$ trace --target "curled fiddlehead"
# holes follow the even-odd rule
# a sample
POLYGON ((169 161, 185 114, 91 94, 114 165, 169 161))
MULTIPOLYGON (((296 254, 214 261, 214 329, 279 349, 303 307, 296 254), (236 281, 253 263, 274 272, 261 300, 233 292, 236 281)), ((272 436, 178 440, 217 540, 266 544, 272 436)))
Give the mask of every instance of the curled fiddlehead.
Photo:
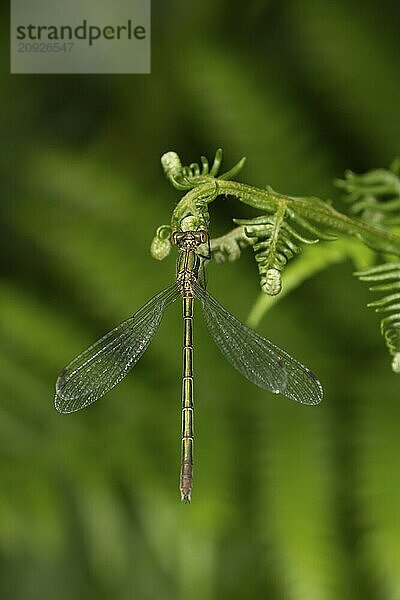
POLYGON ((253 248, 260 276, 260 284, 263 292, 272 296, 280 293, 282 285, 281 273, 290 259, 301 252, 301 244, 314 244, 322 240, 333 240, 337 238, 324 232, 304 218, 299 216, 292 210, 288 208, 286 202, 282 199, 273 213, 247 220, 234 218, 234 222, 243 226, 245 234, 253 248))
MULTIPOLYGON (((268 187, 262 189, 240 182, 231 180, 240 170, 245 162, 243 158, 231 169, 219 176, 223 151, 218 150, 211 166, 205 157, 201 157, 200 162, 184 166, 175 151, 163 154, 162 163, 166 177, 174 187, 185 193, 172 211, 170 224, 158 228, 151 247, 152 256, 161 260, 167 256, 171 247, 171 233, 178 229, 184 230, 208 228, 210 203, 217 199, 235 198, 244 204, 259 211, 260 216, 250 219, 233 219, 237 226, 225 235, 210 240, 211 253, 216 262, 233 261, 239 258, 243 247, 252 246, 259 269, 262 290, 271 298, 262 297, 263 306, 271 306, 282 287, 281 274, 290 260, 301 252, 303 247, 315 244, 321 240, 335 240, 329 231, 343 237, 336 251, 329 252, 326 245, 319 253, 310 246, 302 258, 294 261, 287 272, 286 289, 292 289, 305 279, 333 263, 352 257, 358 266, 372 263, 371 250, 386 255, 400 256, 400 239, 395 230, 400 223, 400 159, 395 160, 390 170, 378 169, 362 175, 357 175, 349 171, 337 185, 346 192, 345 201, 350 204, 350 215, 335 209, 330 202, 312 196, 302 197, 285 195, 268 187)), ((371 290, 388 292, 387 296, 368 305, 385 314, 381 324, 382 333, 393 359, 392 366, 394 371, 400 373, 400 263, 383 265, 358 274, 361 280, 379 282, 371 290)), ((257 323, 266 309, 257 309, 257 323)))
MULTIPOLYGON (((164 154, 161 159, 162 167, 167 178, 175 188, 181 191, 189 192, 200 186, 204 187, 204 192, 188 200, 183 210, 179 210, 179 204, 171 216, 171 225, 163 225, 158 228, 151 244, 151 253, 154 258, 161 260, 168 256, 171 248, 170 236, 173 230, 180 229, 185 230, 208 229, 209 219, 208 204, 217 198, 219 192, 218 181, 229 179, 235 177, 243 167, 246 159, 244 157, 230 169, 218 176, 222 160, 222 149, 217 149, 212 166, 210 166, 207 157, 201 156, 200 163, 192 163, 188 166, 183 166, 178 154, 172 151, 164 154)), ((226 247, 222 254, 226 254, 226 247)))
MULTIPOLYGON (((202 157, 199 163, 183 166, 179 157, 174 151, 163 154, 162 163, 167 179, 178 189, 186 192, 173 210, 170 225, 164 225, 158 229, 152 244, 152 255, 160 260, 169 254, 170 246, 166 232, 170 230, 207 227, 209 221, 208 206, 217 198, 235 197, 243 203, 261 211, 265 221, 256 223, 247 222, 239 236, 230 236, 225 240, 219 239, 215 247, 217 256, 222 259, 232 260, 240 255, 240 250, 243 245, 253 245, 260 263, 263 290, 277 294, 280 287, 280 274, 282 267, 300 248, 300 244, 314 243, 318 239, 333 239, 324 233, 325 229, 356 238, 366 245, 378 252, 400 255, 400 237, 388 230, 374 224, 362 219, 354 219, 334 209, 329 201, 323 201, 314 197, 292 197, 276 192, 269 187, 261 189, 231 180, 240 170, 245 162, 243 158, 231 169, 218 176, 222 158, 222 151, 218 149, 211 168, 206 158, 202 157), (281 262, 275 252, 274 239, 281 241, 281 262), (282 223, 278 213, 282 206, 286 206, 282 223), (313 238, 306 237, 311 233, 313 238), (275 261, 278 265, 269 264, 275 261), (286 243, 283 241, 286 234, 286 243)), ((397 173, 400 169, 400 162, 396 161, 392 167, 390 192, 395 193, 398 178, 397 173)), ((345 183, 349 192, 360 195, 354 187, 357 177, 348 173, 345 183)), ((363 185, 368 183, 367 173, 363 185)), ((391 204, 391 210, 395 210, 395 206, 391 204)))
POLYGON ((368 288, 372 291, 377 292, 386 292, 385 296, 366 305, 372 308, 378 313, 383 313, 387 315, 381 321, 381 332, 383 336, 387 347, 392 357, 392 368, 394 372, 400 374, 400 263, 388 263, 371 268, 368 270, 354 273, 362 281, 378 283, 368 288))
POLYGON ((177 153, 173 152, 167 152, 162 156, 161 161, 166 177, 176 189, 186 191, 191 189, 202 183, 207 182, 210 178, 227 179, 233 178, 241 171, 246 159, 244 157, 228 171, 220 175, 218 175, 222 160, 223 151, 220 147, 216 152, 212 166, 210 167, 208 160, 205 156, 201 156, 200 163, 192 163, 188 166, 183 166, 177 153))

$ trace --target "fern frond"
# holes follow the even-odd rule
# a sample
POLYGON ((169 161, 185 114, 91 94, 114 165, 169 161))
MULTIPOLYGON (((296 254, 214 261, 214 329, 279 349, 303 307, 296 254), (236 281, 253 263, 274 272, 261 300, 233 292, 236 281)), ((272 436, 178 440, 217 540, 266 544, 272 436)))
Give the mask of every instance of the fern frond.
POLYGON ((336 181, 337 187, 344 190, 346 194, 342 200, 351 205, 350 212, 358 216, 367 222, 387 226, 394 226, 400 224, 400 192, 399 159, 395 159, 392 163, 389 170, 385 169, 374 169, 364 174, 358 175, 350 171, 345 171, 345 179, 336 181))
POLYGON ((386 345, 392 357, 392 368, 395 373, 400 374, 400 263, 387 263, 368 270, 354 273, 361 281, 372 282, 377 282, 379 285, 373 285, 369 289, 376 292, 388 292, 388 294, 382 298, 369 303, 367 306, 373 308, 378 313, 386 313, 387 315, 381 321, 381 332, 385 340, 386 345))
POLYGON ((183 166, 177 153, 171 151, 166 153, 161 157, 161 161, 166 177, 176 189, 183 191, 189 190, 211 178, 228 179, 233 178, 240 172, 245 162, 246 158, 244 157, 237 162, 233 167, 224 173, 218 176, 218 173, 221 165, 223 152, 220 147, 216 152, 212 166, 210 167, 208 160, 205 156, 200 156, 200 163, 192 163, 188 166, 183 166))
POLYGON ((283 286, 280 296, 268 296, 261 292, 252 307, 247 318, 247 324, 253 328, 257 328, 265 315, 276 303, 298 288, 306 281, 326 269, 336 264, 351 261, 354 266, 359 269, 365 268, 370 264, 373 259, 373 251, 367 247, 361 245, 353 238, 340 238, 336 243, 320 246, 317 248, 313 245, 304 248, 301 259, 293 262, 289 264, 282 275, 283 286))
POLYGON ((273 296, 280 293, 282 286, 281 273, 290 259, 301 252, 301 244, 308 245, 318 243, 320 239, 329 240, 337 239, 314 226, 306 219, 295 214, 292 210, 288 209, 285 201, 281 199, 275 212, 271 214, 258 217, 250 220, 234 219, 234 222, 243 226, 246 236, 251 240, 260 276, 260 284, 264 293, 273 296), (297 225, 301 229, 294 228, 293 224, 297 225), (306 232, 312 236, 309 236, 302 232, 306 232))
POLYGON ((221 237, 211 239, 210 244, 212 256, 216 263, 221 264, 225 262, 233 262, 239 259, 241 255, 241 249, 254 243, 254 239, 247 237, 244 227, 237 227, 221 237))

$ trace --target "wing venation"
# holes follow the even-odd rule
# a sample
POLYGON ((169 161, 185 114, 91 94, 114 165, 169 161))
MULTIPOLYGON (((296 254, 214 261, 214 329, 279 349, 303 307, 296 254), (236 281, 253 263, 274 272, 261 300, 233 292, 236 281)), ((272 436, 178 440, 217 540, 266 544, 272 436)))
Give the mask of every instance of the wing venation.
POLYGON ((68 413, 82 409, 91 404, 108 392, 125 377, 129 370, 133 368, 145 351, 159 327, 165 308, 177 299, 179 293, 176 284, 174 283, 151 299, 131 317, 120 324, 71 361, 61 372, 56 383, 55 406, 59 412, 68 413))

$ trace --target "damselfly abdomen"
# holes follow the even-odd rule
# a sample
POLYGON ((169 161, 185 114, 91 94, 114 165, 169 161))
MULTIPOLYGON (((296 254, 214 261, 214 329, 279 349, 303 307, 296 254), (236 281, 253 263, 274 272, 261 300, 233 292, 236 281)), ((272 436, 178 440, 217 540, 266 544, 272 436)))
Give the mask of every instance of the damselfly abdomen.
POLYGON ((208 240, 207 231, 176 231, 172 236, 172 242, 180 249, 175 282, 152 298, 130 318, 123 322, 78 356, 61 371, 56 383, 55 407, 62 413, 71 413, 90 405, 114 387, 140 359, 159 327, 165 308, 181 296, 183 301, 184 342, 183 347, 182 412, 182 456, 180 480, 181 499, 190 503, 192 490, 193 446, 193 306, 194 299, 200 300, 205 320, 211 335, 221 351, 234 368, 255 385, 276 394, 281 394, 300 403, 312 405, 317 404, 322 400, 323 392, 321 384, 314 373, 284 351, 236 319, 209 294, 199 276, 202 259, 197 249, 208 240))

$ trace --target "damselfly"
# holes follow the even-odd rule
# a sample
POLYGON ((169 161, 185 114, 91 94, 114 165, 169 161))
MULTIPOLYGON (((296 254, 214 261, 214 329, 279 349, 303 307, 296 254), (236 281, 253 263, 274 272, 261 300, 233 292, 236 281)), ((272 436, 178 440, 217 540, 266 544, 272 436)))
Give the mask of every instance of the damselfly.
POLYGON ((171 240, 180 250, 178 259, 176 281, 151 299, 130 318, 123 322, 78 356, 61 371, 56 383, 55 407, 62 413, 69 413, 82 409, 96 401, 123 379, 130 369, 134 367, 147 348, 159 327, 165 308, 181 296, 183 300, 183 323, 184 327, 182 397, 182 454, 180 480, 180 492, 183 501, 190 502, 192 490, 193 448, 193 299, 198 299, 201 303, 205 320, 212 337, 226 358, 243 376, 256 385, 275 394, 279 393, 298 402, 311 405, 318 404, 322 399, 323 393, 321 384, 313 373, 290 355, 240 322, 213 298, 205 288, 205 283, 200 276, 201 259, 198 248, 209 240, 206 230, 194 231, 178 231, 173 234, 171 240))

